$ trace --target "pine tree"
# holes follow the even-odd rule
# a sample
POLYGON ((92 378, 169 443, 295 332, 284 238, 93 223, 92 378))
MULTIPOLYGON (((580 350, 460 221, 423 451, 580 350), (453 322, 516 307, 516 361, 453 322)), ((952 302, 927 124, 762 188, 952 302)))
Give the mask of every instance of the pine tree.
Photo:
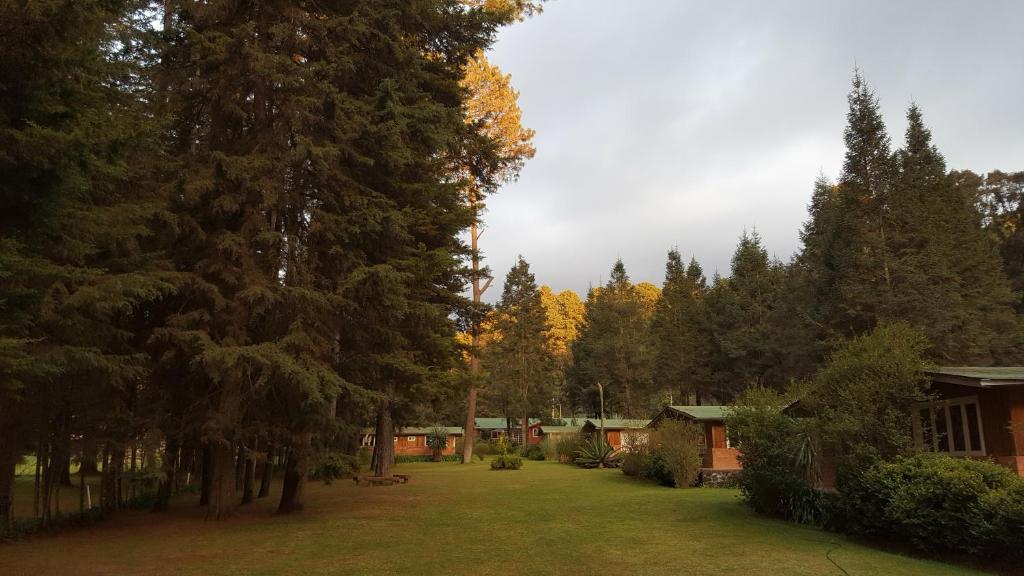
POLYGON ((679 251, 673 248, 668 254, 665 279, 659 300, 653 317, 650 331, 654 361, 652 380, 656 389, 667 392, 675 403, 689 403, 692 396, 696 403, 711 387, 709 333, 707 323, 707 308, 704 300, 706 285, 702 270, 694 258, 684 267, 679 251))
MULTIPOLYGON (((469 351, 469 386, 462 463, 470 463, 472 459, 478 381, 480 377, 479 349, 481 345, 482 323, 488 311, 481 298, 493 281, 488 268, 482 265, 482 253, 479 248, 479 239, 483 232, 481 227, 486 198, 503 184, 516 179, 526 160, 533 157, 535 150, 532 144, 533 130, 522 127, 517 91, 512 87, 510 77, 488 62, 481 49, 464 66, 461 84, 468 95, 464 108, 465 130, 453 159, 452 172, 463 182, 465 199, 474 216, 470 231, 469 276, 471 288, 471 300, 468 307, 468 329, 471 341, 469 351)), ((518 0, 514 2, 490 1, 476 3, 486 10, 503 19, 524 17, 540 10, 540 4, 518 0)))
POLYGON ((721 400, 727 400, 747 387, 754 385, 782 386, 783 382, 778 372, 777 350, 772 336, 773 326, 783 271, 781 263, 771 260, 761 242, 760 236, 756 232, 742 235, 732 259, 730 278, 717 278, 707 296, 708 315, 715 349, 711 353, 714 372, 713 396, 721 400))
POLYGON ((550 351, 546 335, 550 327, 534 277, 527 262, 520 255, 506 277, 502 296, 495 308, 491 324, 496 339, 487 347, 484 359, 490 383, 488 393, 495 396, 506 417, 511 420, 519 416, 524 443, 527 437, 528 419, 542 413, 553 388, 554 359, 550 351))
MULTIPOLYGON (((147 87, 140 80, 141 56, 132 53, 138 39, 132 18, 136 2, 32 2, 0 5, 0 208, 0 371, 6 375, 0 387, 0 531, 12 520, 11 485, 16 457, 25 450, 35 451, 43 473, 38 512, 46 522, 51 516, 52 495, 66 477, 74 445, 97 441, 101 427, 109 451, 125 444, 133 430, 128 400, 143 383, 147 365, 141 349, 145 328, 139 309, 172 289, 149 245, 154 234, 149 225, 161 212, 161 203, 147 180, 145 154, 153 149, 141 107, 147 87)), ((118 501, 103 497, 104 510, 115 507, 118 501)), ((113 458, 104 471, 108 477, 117 467, 113 458)))
POLYGON ((652 407, 649 401, 652 392, 650 376, 649 318, 645 315, 643 302, 629 279, 622 261, 618 260, 613 267, 609 280, 600 290, 593 291, 586 310, 586 329, 573 353, 579 356, 574 362, 579 365, 573 372, 576 399, 590 405, 594 412, 597 384, 604 385, 606 404, 610 411, 630 417, 645 415, 652 407))

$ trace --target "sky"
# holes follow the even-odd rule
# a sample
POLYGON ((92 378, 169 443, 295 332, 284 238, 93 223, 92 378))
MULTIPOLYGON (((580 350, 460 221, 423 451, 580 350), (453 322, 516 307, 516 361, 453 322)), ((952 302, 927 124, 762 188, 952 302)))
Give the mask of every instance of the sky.
POLYGON ((799 248, 799 233, 815 179, 820 173, 835 180, 841 171, 847 95, 855 65, 876 92, 894 147, 902 143, 907 104, 917 102, 950 169, 1024 170, 1024 1, 806 1, 550 0, 542 14, 503 30, 489 55, 519 90, 524 125, 535 130, 536 156, 526 164, 519 178, 489 199, 481 248, 496 280, 484 300, 497 300, 504 276, 519 253, 525 257, 540 284, 581 292, 604 282, 617 257, 622 259, 633 282, 662 283, 667 250, 677 246, 685 258, 696 257, 709 277, 716 271, 728 276, 731 255, 743 230, 757 230, 770 254, 786 262, 799 248))

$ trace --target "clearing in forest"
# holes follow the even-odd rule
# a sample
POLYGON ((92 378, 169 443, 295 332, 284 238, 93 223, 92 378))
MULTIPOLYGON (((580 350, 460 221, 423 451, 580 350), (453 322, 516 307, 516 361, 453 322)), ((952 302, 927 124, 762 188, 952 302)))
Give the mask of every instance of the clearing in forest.
POLYGON ((374 488, 356 487, 350 482, 309 485, 306 512, 291 516, 274 516, 272 501, 262 501, 241 510, 238 516, 225 522, 205 522, 193 495, 177 501, 170 513, 126 512, 97 526, 0 546, 0 574, 41 576, 73 573, 77 576, 123 574, 154 575, 244 574, 248 575, 407 574, 411 575, 612 574, 684 573, 690 575, 842 575, 839 565, 850 574, 929 575, 975 574, 968 569, 864 547, 832 533, 755 516, 740 503, 738 491, 719 489, 672 490, 628 478, 616 470, 586 470, 556 463, 527 461, 521 471, 492 472, 484 462, 466 466, 450 463, 401 465, 397 470, 413 475, 410 484, 374 488))

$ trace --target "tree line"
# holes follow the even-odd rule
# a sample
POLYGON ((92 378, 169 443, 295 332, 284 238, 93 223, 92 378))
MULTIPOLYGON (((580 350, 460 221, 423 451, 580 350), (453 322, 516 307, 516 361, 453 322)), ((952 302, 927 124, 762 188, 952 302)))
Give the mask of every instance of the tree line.
MULTIPOLYGON (((849 93, 843 169, 836 182, 822 176, 815 181, 798 253, 786 262, 770 256, 756 231, 742 233, 727 276, 714 275, 709 281, 696 259, 686 262, 677 248, 669 251, 661 290, 646 283, 632 284, 621 260, 615 263, 607 283, 589 291, 572 353, 561 375, 560 399, 572 412, 595 416, 600 410, 597 384, 603 384, 607 411, 629 417, 648 417, 667 403, 725 404, 753 385, 786 390, 793 381, 809 381, 841 345, 880 326, 904 322, 924 333, 924 359, 940 365, 1019 365, 1024 359, 1024 299, 1024 173, 994 171, 984 175, 948 169, 915 103, 906 109, 907 129, 901 146, 894 151, 874 94, 858 70, 849 93)), ((502 366, 510 362, 508 353, 501 355, 502 366)))
MULTIPOLYGON (((27 454, 36 455, 37 515, 49 520, 54 493, 67 483, 71 461, 102 472, 101 509, 120 508, 136 468, 160 466, 157 509, 163 509, 184 475, 201 478, 201 498, 210 518, 224 518, 239 504, 266 495, 275 464, 281 467, 280 513, 302 509, 302 485, 325 453, 353 453, 357 428, 376 421, 378 437, 389 438, 395 422, 411 421, 460 383, 452 374, 465 350, 455 337, 459 320, 479 315, 461 290, 481 274, 465 265, 478 254, 459 237, 479 219, 481 200, 515 175, 532 151, 508 79, 483 56, 499 28, 538 12, 540 5, 524 0, 458 0, 331 2, 250 2, 174 0, 7 1, 0 5, 0 526, 9 528, 14 516, 12 492, 16 464, 27 454)), ((390 441, 377 444, 376 473, 386 474, 393 455, 390 441)))

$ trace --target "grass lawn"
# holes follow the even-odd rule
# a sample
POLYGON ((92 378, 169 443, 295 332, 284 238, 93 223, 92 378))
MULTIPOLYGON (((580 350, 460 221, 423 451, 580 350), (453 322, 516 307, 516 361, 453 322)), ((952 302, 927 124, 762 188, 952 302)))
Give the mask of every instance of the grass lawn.
POLYGON ((181 501, 166 515, 128 511, 96 526, 0 546, 0 575, 98 574, 181 575, 234 574, 259 575, 394 574, 431 575, 565 574, 810 575, 842 574, 827 555, 852 575, 915 575, 975 574, 967 569, 871 549, 826 532, 754 516, 739 503, 737 491, 718 489, 673 490, 629 479, 616 470, 585 470, 550 462, 525 462, 522 471, 491 472, 485 464, 422 463, 399 466, 400 471, 413 475, 409 485, 367 488, 340 481, 328 487, 312 482, 308 487, 306 513, 289 517, 273 516, 274 502, 262 501, 241 511, 236 518, 222 523, 205 522, 193 495, 181 501))

